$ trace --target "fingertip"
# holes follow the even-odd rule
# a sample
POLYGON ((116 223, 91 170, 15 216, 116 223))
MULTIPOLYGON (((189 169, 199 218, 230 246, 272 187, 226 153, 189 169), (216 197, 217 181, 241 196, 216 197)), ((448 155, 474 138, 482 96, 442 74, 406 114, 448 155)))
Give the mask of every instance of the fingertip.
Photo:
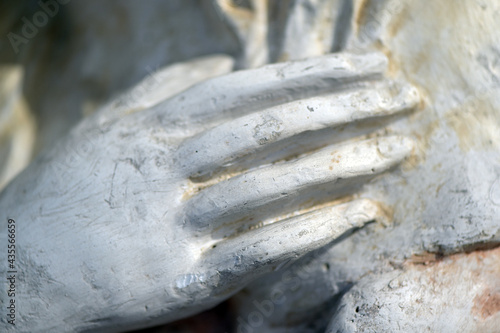
POLYGON ((403 136, 390 136, 378 138, 376 144, 377 146, 377 150, 384 158, 392 160, 402 160, 410 156, 412 151, 415 147, 415 142, 411 139, 407 137, 403 136))
POLYGON ((381 222, 384 224, 387 222, 388 218, 381 204, 375 201, 368 199, 359 199, 350 203, 349 203, 345 211, 346 221, 354 228, 358 228, 362 227, 367 224, 373 222, 381 222))

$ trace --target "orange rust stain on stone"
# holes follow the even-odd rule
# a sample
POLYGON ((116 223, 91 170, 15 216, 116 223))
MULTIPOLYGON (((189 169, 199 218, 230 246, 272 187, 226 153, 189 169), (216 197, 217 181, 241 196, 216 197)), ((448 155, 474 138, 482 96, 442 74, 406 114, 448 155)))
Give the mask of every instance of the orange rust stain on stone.
POLYGON ((389 61, 388 63, 387 74, 388 75, 392 77, 395 77, 399 71, 401 67, 401 66, 396 60, 393 56, 393 54, 391 50, 379 40, 378 40, 374 42, 374 47, 380 51, 385 54, 385 55, 389 61))
POLYGON ((341 156, 336 156, 330 160, 334 163, 339 163, 341 158, 341 156))
POLYGON ((435 263, 441 260, 443 257, 442 255, 435 253, 426 252, 419 254, 415 254, 410 257, 407 262, 408 264, 419 265, 427 265, 435 263))
POLYGON ((402 26, 410 20, 410 12, 409 8, 406 4, 402 4, 402 10, 398 13, 394 13, 393 15, 394 19, 391 22, 388 28, 388 32, 390 37, 392 38, 401 30, 402 26))
POLYGON ((500 122, 497 115, 497 109, 493 104, 493 96, 484 95, 480 97, 470 98, 468 101, 457 108, 450 111, 445 115, 445 121, 455 132, 458 139, 460 148, 464 151, 469 151, 473 149, 494 149, 499 146, 493 143, 499 142, 500 138, 498 131, 498 126, 500 126, 500 122))
POLYGON ((474 300, 474 305, 472 309, 473 313, 479 316, 483 319, 485 319, 499 312, 500 312, 500 291, 495 291, 487 289, 481 294, 476 296, 474 300))
MULTIPOLYGON (((408 266, 417 265, 426 265, 441 264, 445 269, 445 266, 450 267, 460 260, 476 260, 481 263, 486 258, 490 260, 497 261, 500 263, 500 247, 498 243, 493 243, 489 244, 478 244, 464 248, 462 252, 452 254, 444 255, 440 253, 425 252, 414 254, 403 263, 408 266)), ((500 273, 500 265, 493 267, 488 267, 489 270, 500 273)))
POLYGON ((365 24, 366 23, 370 1, 371 0, 361 0, 357 10, 355 14, 355 23, 358 28, 365 24))

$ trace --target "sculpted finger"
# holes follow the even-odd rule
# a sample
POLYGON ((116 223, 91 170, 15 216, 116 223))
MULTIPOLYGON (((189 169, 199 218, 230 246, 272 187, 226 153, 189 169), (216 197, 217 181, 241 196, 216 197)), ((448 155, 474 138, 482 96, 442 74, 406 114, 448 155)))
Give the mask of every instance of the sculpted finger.
POLYGON ((204 124, 215 120, 229 119, 268 107, 300 99, 349 88, 361 81, 380 79, 387 66, 387 60, 383 54, 373 53, 368 55, 336 54, 299 61, 269 65, 258 69, 239 71, 203 82, 180 94, 156 106, 152 112, 165 125, 176 123, 204 124))
POLYGON ((262 150, 274 143, 308 131, 317 131, 325 128, 339 126, 361 120, 391 115, 414 108, 419 102, 419 96, 417 90, 410 85, 386 81, 367 89, 311 98, 273 107, 257 113, 253 113, 222 124, 212 129, 202 133, 183 143, 180 147, 176 157, 180 168, 186 172, 188 176, 193 177, 208 175, 217 170, 233 164, 235 160, 258 150, 262 150))
POLYGON ((320 209, 303 215, 293 217, 241 234, 236 237, 221 241, 214 247, 206 251, 203 257, 212 260, 218 260, 217 265, 220 274, 229 274, 235 277, 244 276, 249 279, 254 278, 259 274, 280 268, 280 264, 296 259, 310 252, 332 243, 353 230, 361 227, 370 222, 385 218, 384 214, 378 203, 367 199, 360 199, 348 203, 320 209))
POLYGON ((227 224, 234 224, 236 220, 267 211, 271 211, 287 203, 309 189, 324 185, 334 189, 341 189, 346 186, 358 183, 373 175, 383 172, 398 164, 411 153, 413 145, 411 140, 399 136, 372 139, 338 146, 328 147, 318 152, 294 161, 270 166, 265 168, 254 170, 219 183, 202 190, 188 201, 185 214, 186 222, 195 230, 215 230, 227 224))

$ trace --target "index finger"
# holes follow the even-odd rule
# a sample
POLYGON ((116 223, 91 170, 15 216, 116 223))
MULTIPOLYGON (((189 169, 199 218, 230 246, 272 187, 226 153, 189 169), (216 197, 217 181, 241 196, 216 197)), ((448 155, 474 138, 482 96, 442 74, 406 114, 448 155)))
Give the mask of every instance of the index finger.
POLYGON ((380 79, 387 66, 387 59, 383 54, 373 53, 362 55, 340 53, 305 60, 268 65, 257 69, 238 71, 230 74, 205 81, 155 106, 153 112, 164 126, 172 122, 178 123, 204 124, 215 121, 235 118, 265 108, 300 99, 347 89, 358 84, 363 81, 380 79))

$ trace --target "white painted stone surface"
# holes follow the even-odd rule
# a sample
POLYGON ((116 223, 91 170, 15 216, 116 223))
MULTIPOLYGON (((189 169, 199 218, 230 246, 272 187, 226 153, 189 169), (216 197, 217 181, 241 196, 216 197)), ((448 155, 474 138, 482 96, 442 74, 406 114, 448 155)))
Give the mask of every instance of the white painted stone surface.
MULTIPOLYGON (((45 36, 30 41, 23 58, 29 64, 24 92, 32 110, 41 120, 37 148, 50 147, 83 115, 99 111, 26 171, 25 176, 2 194, 1 213, 20 209, 19 217, 38 227, 25 229, 23 237, 59 239, 50 245, 37 243, 20 253, 40 278, 33 282, 34 290, 44 285, 43 295, 61 296, 63 288, 73 291, 63 295, 74 307, 31 296, 29 310, 42 316, 47 303, 58 308, 55 312, 67 315, 76 307, 87 318, 69 317, 66 325, 105 329, 119 322, 129 328, 178 318, 211 306, 235 292, 228 278, 224 297, 207 297, 191 302, 197 286, 211 283, 210 267, 248 266, 244 259, 261 258, 256 251, 249 257, 234 256, 234 246, 262 237, 262 229, 279 238, 272 222, 286 218, 292 230, 303 220, 319 223, 316 233, 302 233, 312 245, 301 247, 300 238, 286 238, 295 251, 274 246, 266 253, 278 261, 256 260, 255 265, 278 270, 247 287, 248 292, 236 296, 238 307, 237 323, 259 332, 315 332, 329 329, 335 331, 397 331, 402 327, 415 331, 495 331, 499 321, 488 301, 498 296, 494 276, 487 271, 497 258, 488 251, 482 265, 465 258, 455 265, 452 276, 437 276, 440 290, 429 289, 427 278, 437 268, 408 266, 416 255, 425 257, 429 252, 445 256, 497 245, 500 233, 499 174, 499 68, 498 1, 400 1, 386 0, 356 1, 318 0, 281 2, 251 1, 151 1, 149 7, 132 1, 111 1, 96 7, 96 2, 75 0, 64 9, 81 33, 65 56, 41 52, 45 36), (320 66, 307 80, 293 66, 240 74, 205 83, 145 111, 155 103, 172 95, 166 89, 152 89, 136 100, 137 88, 115 97, 144 78, 161 66, 209 54, 229 54, 177 65, 176 80, 159 82, 176 92, 204 78, 229 72, 234 58, 235 69, 258 67, 266 63, 313 57, 341 49, 365 55, 374 51, 386 53, 389 67, 362 67, 356 84, 333 95, 332 74, 320 66), (334 237, 344 230, 331 231, 309 210, 322 208, 335 197, 339 224, 347 226, 377 217, 381 223, 371 224, 353 234, 290 265, 288 260, 329 242, 317 234, 334 237), (252 228, 246 238, 239 233, 244 231, 228 224, 208 237, 179 228, 179 215, 198 220, 207 212, 207 218, 224 224, 242 218, 239 225, 252 228), (343 191, 325 169, 327 150, 314 150, 332 143, 343 148, 342 172, 356 169, 343 191), (153 193, 162 193, 177 214, 172 224, 151 223, 160 231, 152 235, 132 223, 121 229, 123 221, 165 221, 166 203, 153 193), (409 144, 402 136, 412 138, 413 154, 403 164, 380 177, 366 177, 370 163, 378 163, 375 174, 397 165, 408 154, 409 144), (132 239, 143 238, 164 245, 163 233, 176 238, 175 246, 145 248, 142 242, 125 249, 132 239), (164 275, 174 288, 185 290, 170 306, 163 306, 160 292, 167 290, 164 275), (98 308, 114 303, 105 321, 95 321, 94 308, 85 307, 93 299, 98 308), (482 285, 476 288, 464 282, 456 291, 449 287, 462 281, 455 275, 472 276, 479 273, 482 285), (369 153, 382 146, 400 147, 386 160, 369 153), (59 255, 74 266, 66 267, 40 251, 57 247, 59 255), (401 289, 383 287, 391 276, 401 276, 408 286, 401 289), (184 69, 199 64, 202 75, 183 81, 184 69), (173 263, 156 253, 170 253, 183 269, 171 275, 173 263), (48 277, 64 272, 72 275, 73 286, 48 277), (354 220, 343 220, 344 202, 352 202, 354 220), (212 152, 198 159, 188 152, 199 146, 212 152), (56 175, 44 176, 50 161, 59 161, 56 175), (417 111, 408 112, 416 102, 415 88, 423 101, 417 111), (465 318, 447 326, 442 324, 442 317, 465 318), (198 250, 213 254, 213 260, 198 259, 198 250), (141 314, 131 305, 152 302, 141 314), (85 303, 78 293, 86 288, 91 291, 85 303), (484 285, 494 287, 483 304, 484 285), (289 156, 294 160, 273 165, 268 163, 289 156), (240 236, 219 244, 222 237, 235 233, 240 236), (43 230, 49 220, 61 229, 43 230), (164 276, 144 273, 161 267, 164 276), (252 208, 261 228, 253 229, 252 208), (76 228, 83 221, 100 228, 76 228), (325 110, 332 108, 343 110, 334 117, 325 110), (41 79, 52 83, 46 87, 35 86, 41 79), (274 188, 268 178, 282 177, 274 188), (358 315, 360 309, 384 309, 358 315), (248 168, 256 168, 245 176, 237 175, 248 168), (356 110, 371 106, 375 108, 358 114, 356 110), (112 256, 101 256, 100 245, 105 253, 118 253, 112 256), (356 121, 330 130, 329 126, 356 121), (37 205, 41 197, 54 199, 37 205), (190 253, 188 262, 178 253, 190 253), (369 115, 381 118, 358 121, 369 115), (421 292, 424 296, 421 303, 415 302, 421 292), (150 282, 137 278, 150 275, 150 282), (289 169, 300 176, 290 177, 289 169), (116 257, 133 258, 125 262, 116 257), (63 178, 62 185, 53 180, 63 178)), ((256 269, 238 279, 238 289, 261 273, 256 269)), ((356 59, 381 59, 378 55, 356 59)))

